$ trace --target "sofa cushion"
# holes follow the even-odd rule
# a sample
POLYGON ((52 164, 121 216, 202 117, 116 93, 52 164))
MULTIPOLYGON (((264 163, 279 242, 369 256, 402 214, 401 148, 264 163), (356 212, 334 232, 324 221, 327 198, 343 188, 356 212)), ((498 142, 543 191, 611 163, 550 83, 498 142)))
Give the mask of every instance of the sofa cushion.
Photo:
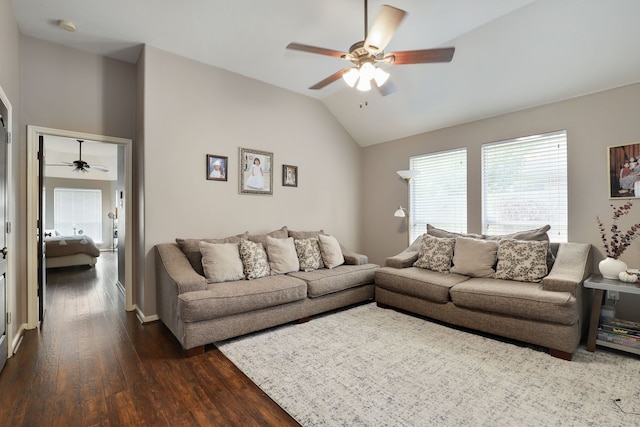
POLYGON ((244 274, 247 280, 251 280, 267 276, 271 274, 266 252, 262 244, 250 241, 246 239, 242 239, 239 246, 240 257, 242 261, 244 274))
POLYGON ((284 239, 288 238, 288 231, 286 226, 284 226, 277 230, 264 234, 258 234, 250 235, 246 238, 249 240, 257 243, 261 243, 266 249, 267 241, 267 235, 273 238, 284 239))
POLYGON ((450 272, 473 277, 493 277, 495 272, 494 268, 497 258, 498 244, 496 241, 492 241, 462 237, 457 237, 455 243, 453 259, 453 265, 450 272))
POLYGON ((324 230, 312 231, 300 231, 288 230, 288 235, 289 237, 293 237, 295 239, 304 239, 315 238, 317 239, 319 234, 327 235, 324 230))
POLYGON ((277 239, 267 235, 267 253, 272 274, 283 274, 299 270, 299 262, 294 243, 294 239, 290 237, 285 239, 277 239))
POLYGON ((497 256, 498 260, 494 277, 497 279, 502 279, 529 282, 538 282, 547 275, 547 268, 546 259, 548 247, 548 243, 541 241, 522 241, 509 239, 499 240, 497 256))
POLYGON ((207 283, 215 283, 229 281, 234 281, 244 279, 243 266, 240 256, 238 243, 219 243, 217 244, 204 242, 200 242, 200 250, 202 254, 202 264, 207 283))
POLYGON ((299 262, 300 271, 312 271, 324 267, 319 245, 318 238, 305 238, 301 239, 294 239, 294 243, 299 262))
POLYGON ((452 232, 441 229, 435 227, 430 224, 427 224, 427 234, 435 237, 444 238, 450 238, 463 237, 480 239, 484 237, 481 235, 452 232))
POLYGON ((455 242, 455 238, 440 238, 424 234, 421 247, 417 261, 413 265, 416 267, 427 269, 438 272, 445 273, 449 273, 451 265, 455 242))
POLYGON ((482 278, 473 278, 455 285, 450 291, 451 299, 456 306, 493 313, 498 313, 514 317, 567 325, 573 325, 578 319, 578 310, 576 298, 567 292, 544 291, 539 284, 505 280, 482 278))
POLYGON ((439 303, 445 303, 450 301, 449 295, 449 291, 452 287, 469 279, 468 277, 452 273, 450 274, 444 274, 415 267, 398 269, 389 267, 384 267, 377 270, 375 274, 375 282, 376 286, 395 292, 439 303))
POLYGON ((364 284, 373 283, 376 271, 379 267, 374 264, 365 264, 361 265, 343 265, 330 269, 324 268, 306 272, 301 271, 297 272, 289 273, 289 276, 295 277, 305 281, 308 287, 307 291, 310 298, 318 297, 332 293, 359 286, 364 284))
POLYGON ((192 239, 176 238, 175 240, 178 245, 189 261, 191 265, 198 274, 204 277, 204 273, 202 265, 202 256, 199 245, 201 241, 209 243, 239 243, 241 238, 248 238, 248 232, 246 232, 241 234, 220 239, 192 239))
POLYGON ((344 259, 340 245, 336 238, 332 236, 325 235, 318 235, 320 248, 323 262, 326 268, 330 269, 338 266, 344 264, 344 259))
POLYGON ((268 276, 250 281, 225 282, 207 285, 207 290, 187 292, 178 296, 178 314, 184 322, 194 322, 223 317, 298 301, 305 300, 307 293, 307 286, 304 281, 284 275, 268 276))

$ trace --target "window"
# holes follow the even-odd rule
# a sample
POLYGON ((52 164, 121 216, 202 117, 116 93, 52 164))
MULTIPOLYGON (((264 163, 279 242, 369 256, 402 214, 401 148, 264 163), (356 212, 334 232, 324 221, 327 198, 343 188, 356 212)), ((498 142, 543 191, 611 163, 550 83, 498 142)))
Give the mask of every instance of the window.
POLYGON ((410 157, 410 169, 418 171, 419 175, 413 179, 409 186, 410 198, 410 233, 412 242, 418 237, 426 232, 426 223, 454 232, 466 233, 467 225, 467 152, 466 148, 449 151, 410 157))
POLYGON ((566 130, 482 145, 482 213, 483 233, 491 235, 505 234, 539 227, 548 224, 552 226, 549 232, 550 240, 558 242, 566 242, 568 237, 567 222, 567 151, 566 130))
POLYGON ((54 188, 54 227, 63 235, 71 235, 81 232, 89 236, 97 243, 102 243, 102 190, 94 189, 54 188))

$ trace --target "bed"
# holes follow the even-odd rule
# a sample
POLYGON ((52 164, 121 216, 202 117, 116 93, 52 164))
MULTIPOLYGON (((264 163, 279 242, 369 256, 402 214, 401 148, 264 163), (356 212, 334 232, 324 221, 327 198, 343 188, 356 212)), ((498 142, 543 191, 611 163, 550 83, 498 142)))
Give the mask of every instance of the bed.
POLYGON ((100 250, 89 236, 84 235, 64 236, 53 235, 49 237, 45 237, 45 246, 46 268, 54 268, 72 266, 85 265, 94 266, 100 254, 100 250))

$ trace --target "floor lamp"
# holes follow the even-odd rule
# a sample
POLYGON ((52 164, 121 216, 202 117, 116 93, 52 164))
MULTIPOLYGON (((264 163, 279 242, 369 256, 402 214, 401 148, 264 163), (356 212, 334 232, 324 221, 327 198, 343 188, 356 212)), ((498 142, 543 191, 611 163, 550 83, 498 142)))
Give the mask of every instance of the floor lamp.
POLYGON ((114 213, 113 212, 109 212, 107 216, 108 216, 108 218, 112 220, 112 232, 111 236, 112 244, 112 251, 115 251, 115 223, 116 217, 114 213))
MULTIPOLYGON (((406 218, 407 228, 407 247, 411 245, 410 236, 410 217, 408 209, 399 206, 399 208, 395 211, 394 215, 395 217, 406 218)), ((412 180, 418 176, 418 171, 412 170, 401 170, 396 172, 408 185, 408 192, 409 190, 409 185, 412 180)))

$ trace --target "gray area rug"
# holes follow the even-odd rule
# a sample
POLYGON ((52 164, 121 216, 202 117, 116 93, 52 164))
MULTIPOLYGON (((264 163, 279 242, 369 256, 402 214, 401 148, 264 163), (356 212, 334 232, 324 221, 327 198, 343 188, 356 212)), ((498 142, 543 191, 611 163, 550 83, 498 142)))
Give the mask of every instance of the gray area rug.
POLYGON ((571 362, 556 359, 541 351, 462 331, 391 310, 381 309, 373 303, 315 318, 304 324, 293 324, 219 343, 218 348, 256 384, 303 426, 640 426, 640 358, 612 352, 599 348, 593 354, 580 347, 571 362))

